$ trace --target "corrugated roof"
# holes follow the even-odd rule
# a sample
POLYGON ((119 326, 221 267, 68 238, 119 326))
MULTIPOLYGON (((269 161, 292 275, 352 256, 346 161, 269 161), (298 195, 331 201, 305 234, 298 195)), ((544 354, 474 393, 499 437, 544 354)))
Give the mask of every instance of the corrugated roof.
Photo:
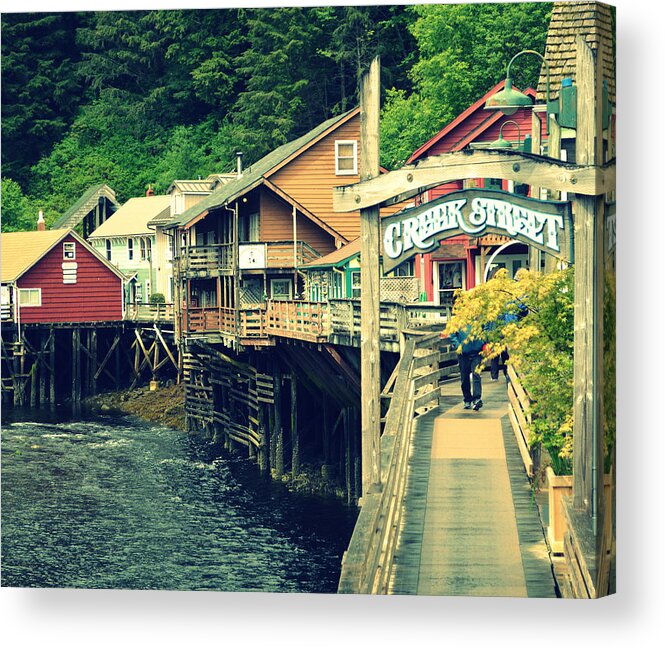
POLYGON ((170 196, 162 195, 131 198, 107 220, 91 234, 89 238, 94 238, 120 236, 132 236, 152 233, 152 230, 148 227, 148 223, 157 217, 165 217, 164 212, 170 211, 170 196))
POLYGON ((62 216, 53 223, 52 229, 61 229, 65 227, 75 227, 80 223, 88 212, 96 206, 96 201, 102 196, 106 198, 115 205, 119 205, 115 197, 115 192, 107 185, 102 183, 91 187, 85 191, 82 195, 62 216), (95 201, 85 213, 79 213, 80 210, 85 207, 87 203, 91 203, 94 200, 95 201))
MULTIPOLYGON (((602 46, 603 58, 603 74, 608 83, 609 99, 614 104, 616 89, 614 45, 614 20, 611 6, 602 3, 586 1, 582 2, 554 2, 548 31, 544 56, 549 66, 551 98, 558 98, 561 80, 567 76, 575 80, 576 68, 576 35, 581 34, 594 53, 602 46)), ((546 71, 543 65, 538 85, 538 100, 544 101, 546 88, 546 71)))
POLYGON ((183 193, 210 193, 210 182, 208 179, 202 180, 174 180, 169 187, 167 191, 167 195, 171 193, 173 189, 177 189, 183 193))
POLYGON ((345 263, 346 261, 360 253, 361 247, 361 236, 352 241, 333 252, 301 266, 301 269, 313 269, 323 267, 336 267, 345 263))
POLYGON ((1 235, 1 248, 0 252, 1 260, 1 282, 5 283, 14 281, 33 265, 72 230, 68 228, 55 230, 3 233, 1 235))
POLYGON ((272 170, 322 134, 358 110, 356 108, 322 123, 304 135, 277 148, 244 170, 241 178, 229 182, 223 185, 211 194, 183 213, 173 218, 169 226, 177 227, 186 224, 207 210, 220 206, 235 199, 259 184, 262 178, 272 170))

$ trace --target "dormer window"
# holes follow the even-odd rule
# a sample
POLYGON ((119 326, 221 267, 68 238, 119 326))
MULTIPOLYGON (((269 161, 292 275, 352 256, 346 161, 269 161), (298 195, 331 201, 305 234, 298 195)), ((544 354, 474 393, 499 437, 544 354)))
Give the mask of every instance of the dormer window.
POLYGON ((73 242, 64 242, 63 245, 63 260, 70 261, 75 260, 76 256, 76 244, 73 242))
POLYGON ((358 171, 357 156, 357 140, 337 140, 335 143, 335 163, 336 175, 357 175, 358 171))

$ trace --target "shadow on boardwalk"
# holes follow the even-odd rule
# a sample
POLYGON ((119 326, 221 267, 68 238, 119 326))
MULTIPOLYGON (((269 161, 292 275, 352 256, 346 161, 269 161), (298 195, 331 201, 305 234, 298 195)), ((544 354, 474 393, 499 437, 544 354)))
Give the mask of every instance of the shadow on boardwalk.
POLYGON ((492 383, 483 376, 484 406, 479 412, 462 409, 459 382, 452 381, 443 386, 440 406, 416 420, 400 536, 391 579, 390 594, 474 596, 556 597, 555 582, 538 512, 507 415, 506 386, 502 376, 498 382, 492 383))

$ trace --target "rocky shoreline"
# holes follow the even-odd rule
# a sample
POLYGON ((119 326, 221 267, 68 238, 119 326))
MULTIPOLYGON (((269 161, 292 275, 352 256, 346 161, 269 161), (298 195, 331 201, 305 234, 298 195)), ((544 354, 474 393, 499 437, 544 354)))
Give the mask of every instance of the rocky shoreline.
MULTIPOLYGON (((147 386, 134 389, 103 393, 85 400, 85 405, 95 412, 129 414, 150 422, 169 427, 183 432, 187 431, 185 408, 185 393, 183 384, 174 384, 160 387, 152 392, 147 386)), ((346 499, 346 493, 336 484, 322 476, 320 469, 303 463, 300 473, 294 477, 287 473, 278 479, 273 473, 273 479, 282 483, 290 490, 294 492, 327 496, 333 496, 340 499, 346 499)))

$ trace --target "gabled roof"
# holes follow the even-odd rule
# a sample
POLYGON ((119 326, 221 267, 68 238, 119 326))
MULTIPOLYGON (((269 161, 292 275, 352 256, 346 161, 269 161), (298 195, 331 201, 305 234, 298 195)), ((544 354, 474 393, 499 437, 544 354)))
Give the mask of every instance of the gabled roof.
POLYGON ((209 179, 200 180, 174 180, 166 191, 167 194, 171 194, 174 189, 178 190, 182 193, 208 194, 211 190, 211 180, 209 179))
POLYGON ((209 210, 230 203, 261 184, 263 180, 306 150, 320 139, 358 113, 360 108, 356 108, 341 115, 329 119, 302 136, 277 148, 244 170, 242 176, 223 185, 211 194, 183 213, 174 217, 168 227, 175 227, 186 225, 209 210))
MULTIPOLYGON (((484 95, 465 110, 429 140, 416 150, 405 163, 410 164, 421 158, 426 157, 427 152, 436 144, 448 135, 478 110, 484 110, 484 104, 490 96, 503 89, 505 83, 505 79, 498 83, 484 95)), ((476 139, 491 126, 501 119, 507 117, 499 111, 495 110, 484 112, 485 117, 482 123, 475 129, 459 139, 450 150, 460 150, 476 139)), ((536 93, 532 88, 528 88, 523 93, 535 99, 536 93)))
POLYGON ((76 227, 91 210, 95 208, 100 197, 104 197, 117 207, 119 204, 116 199, 115 192, 107 185, 102 183, 91 187, 85 191, 79 199, 58 219, 52 224, 52 229, 60 229, 68 227, 76 227))
POLYGON ((94 249, 71 228, 53 230, 5 233, 1 233, 1 268, 0 277, 3 284, 16 281, 27 271, 31 268, 61 241, 70 235, 103 263, 118 276, 124 280, 125 276, 114 266, 94 249))
MULTIPOLYGON (((595 53, 601 47, 603 54, 603 77, 608 80, 609 100, 615 103, 615 61, 613 40, 614 28, 613 8, 603 3, 591 1, 581 2, 554 2, 548 31, 544 56, 549 68, 551 98, 558 98, 561 81, 565 76, 575 80, 576 70, 576 35, 581 34, 585 41, 595 53)), ((538 84, 538 99, 544 100, 546 89, 546 71, 543 65, 538 84)))
POLYGON ((136 197, 129 200, 89 236, 90 239, 103 237, 108 238, 116 236, 133 236, 153 233, 147 224, 157 217, 164 217, 170 210, 170 197, 165 195, 157 195, 145 197, 136 197))
POLYGON ((349 243, 334 251, 324 256, 301 266, 301 269, 309 270, 314 269, 328 267, 338 267, 344 265, 347 261, 360 254, 361 248, 361 237, 358 237, 349 243))

